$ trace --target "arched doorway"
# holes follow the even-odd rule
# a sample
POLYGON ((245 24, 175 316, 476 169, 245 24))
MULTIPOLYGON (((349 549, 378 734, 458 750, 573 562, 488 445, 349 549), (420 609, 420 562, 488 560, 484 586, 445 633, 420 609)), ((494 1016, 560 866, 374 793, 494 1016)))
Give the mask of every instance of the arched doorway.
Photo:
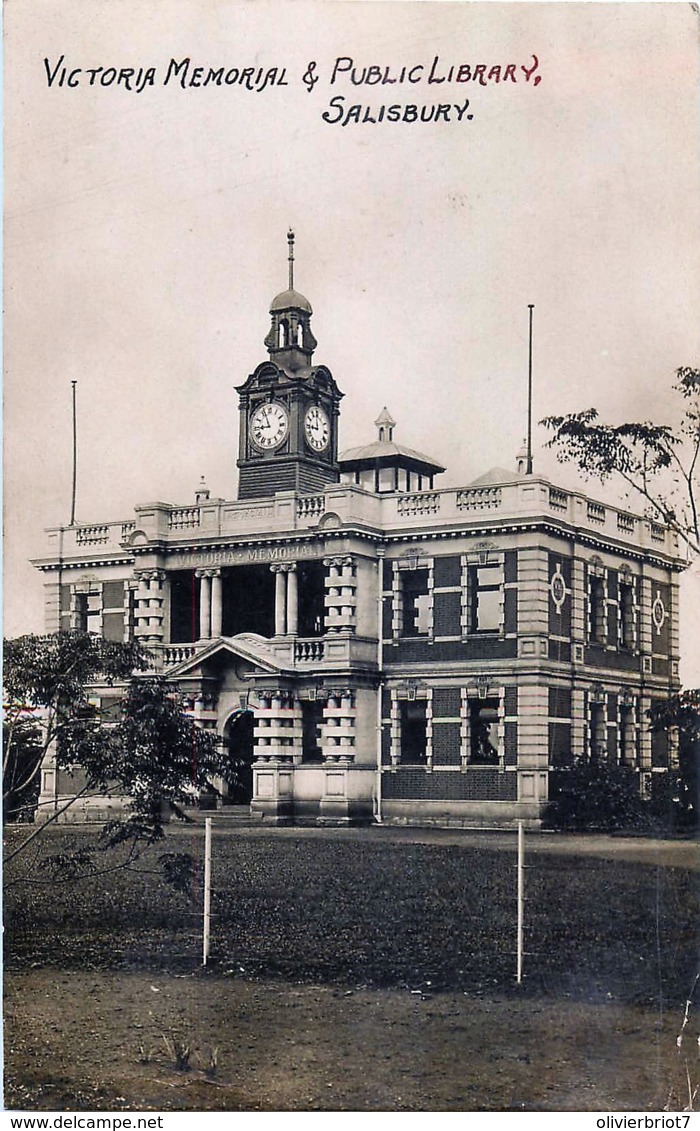
POLYGON ((253 778, 252 765, 254 758, 254 719, 253 712, 249 710, 242 710, 233 714, 227 721, 224 728, 224 740, 229 756, 229 768, 226 778, 227 792, 223 803, 230 805, 246 805, 251 803, 253 792, 253 778))

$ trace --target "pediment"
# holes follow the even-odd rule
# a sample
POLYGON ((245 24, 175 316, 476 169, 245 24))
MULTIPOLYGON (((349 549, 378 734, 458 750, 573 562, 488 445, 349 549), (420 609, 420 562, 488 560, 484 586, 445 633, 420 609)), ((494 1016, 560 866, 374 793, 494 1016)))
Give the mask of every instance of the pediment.
POLYGON ((244 663, 251 666, 254 673, 267 674, 280 674, 287 671, 275 658, 268 639, 253 633, 242 633, 232 637, 221 637, 213 640, 185 660, 166 670, 168 678, 176 678, 192 674, 211 662, 228 658, 237 664, 244 663))

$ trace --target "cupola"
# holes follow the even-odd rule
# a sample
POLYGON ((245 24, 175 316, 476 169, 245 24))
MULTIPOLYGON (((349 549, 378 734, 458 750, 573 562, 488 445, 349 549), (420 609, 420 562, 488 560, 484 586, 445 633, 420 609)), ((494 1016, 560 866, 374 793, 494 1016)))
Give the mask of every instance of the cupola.
POLYGON ((195 501, 197 505, 210 499, 210 490, 206 484, 204 476, 201 476, 200 481, 195 491, 195 501))
POLYGON ((415 450, 395 442, 392 436, 397 424, 385 406, 375 422, 379 435, 373 443, 342 452, 339 462, 342 481, 352 483, 374 492, 407 491, 432 489, 435 475, 444 472, 445 468, 434 459, 415 450))
POLYGON ((310 367, 312 356, 317 344, 310 327, 310 319, 313 312, 309 300, 294 289, 294 246, 295 238, 293 230, 288 229, 288 242, 289 284, 288 289, 275 296, 270 306, 271 326, 264 343, 269 353, 270 359, 283 368, 292 373, 300 369, 310 367))

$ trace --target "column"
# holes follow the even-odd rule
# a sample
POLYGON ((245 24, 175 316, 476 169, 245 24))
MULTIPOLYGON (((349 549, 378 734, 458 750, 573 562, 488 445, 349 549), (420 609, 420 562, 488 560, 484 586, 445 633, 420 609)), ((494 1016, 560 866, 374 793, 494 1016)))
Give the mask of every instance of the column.
POLYGON ((259 704, 255 711, 254 752, 257 761, 279 763, 292 765, 302 761, 303 728, 301 707, 291 691, 281 689, 259 692, 259 704))
POLYGON ((354 631, 356 620, 356 580, 354 559, 351 555, 343 557, 325 558, 324 563, 328 571, 325 581, 326 590, 325 601, 326 614, 325 623, 326 631, 354 631))
POLYGON ((259 692, 258 704, 255 708, 254 755, 254 790, 251 808, 252 814, 273 824, 286 823, 291 819, 294 807, 294 766, 302 761, 303 729, 301 706, 288 689, 271 689, 259 692))
POLYGON ((135 618, 135 634, 138 642, 147 646, 150 635, 150 618, 149 614, 150 604, 150 580, 152 570, 134 571, 134 577, 137 583, 135 618))
POLYGON ((339 582, 340 574, 339 558, 324 558, 323 563, 328 571, 325 581, 325 595, 324 599, 325 611, 325 632, 335 632, 339 627, 338 617, 341 591, 339 582))
POLYGON ((275 575, 275 635, 278 636, 284 635, 286 630, 286 587, 287 585, 286 578, 281 566, 277 565, 271 565, 271 570, 275 575))
POLYGON ((200 601, 199 634, 199 639, 208 639, 210 636, 211 618, 211 580, 210 571, 204 570, 197 570, 196 575, 200 580, 200 601))
POLYGON ((222 632, 222 613, 223 609, 222 600, 222 580, 220 568, 211 571, 212 575, 211 582, 211 634, 212 638, 217 638, 221 636, 222 632))
POLYGON ((354 760, 355 750, 355 727, 356 711, 353 692, 350 688, 329 691, 323 714, 323 722, 321 728, 321 748, 325 762, 349 764, 354 760))
POLYGON ((298 589, 297 582, 296 563, 287 566, 287 633, 291 635, 296 635, 298 630, 298 589))

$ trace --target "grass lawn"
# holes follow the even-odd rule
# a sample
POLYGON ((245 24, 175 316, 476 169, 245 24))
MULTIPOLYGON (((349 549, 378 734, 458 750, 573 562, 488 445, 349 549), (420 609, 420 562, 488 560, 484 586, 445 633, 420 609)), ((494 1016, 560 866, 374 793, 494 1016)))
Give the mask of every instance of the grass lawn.
MULTIPOLYGON (((566 838, 528 838, 525 983, 515 986, 515 840, 484 835, 432 837, 432 844, 378 829, 354 833, 241 830, 214 834, 212 963, 201 972, 201 891, 191 900, 165 886, 152 867, 161 850, 201 852, 201 837, 178 831, 139 865, 140 873, 115 872, 78 883, 45 884, 35 862, 21 883, 11 884, 18 872, 7 871, 5 956, 8 996, 8 1080, 16 1106, 49 1107, 59 1099, 68 1106, 217 1107, 222 1110, 489 1110, 493 1109, 600 1110, 629 1106, 651 1111, 675 1087, 672 1107, 683 1107, 680 1088, 670 1082, 680 1067, 675 1041, 697 967, 699 872, 628 852, 572 852, 566 838), (65 1002, 92 977, 93 993, 121 1013, 133 999, 127 1073, 102 1097, 110 1069, 97 1055, 110 1043, 105 1031, 96 1043, 89 1085, 72 1078, 45 1090, 50 1055, 39 1079, 31 1018, 51 1000, 65 1021, 65 1002), (198 1066, 178 1091, 164 1061, 168 1026, 187 1027, 186 1001, 198 1017, 198 1066), (286 1071, 258 1076, 280 1017, 289 1027, 292 1055, 279 1058, 286 1071), (205 1077, 207 1032, 229 1051, 214 1080, 205 1077), (139 1026, 147 1026, 160 1063, 158 1096, 143 1083, 154 1076, 150 1046, 137 1054, 139 1026), (325 1061, 328 1043, 340 1050, 347 1039, 347 1053, 336 1067, 325 1061), (172 1014, 153 1022, 153 1003, 172 999, 172 1014), (297 1028, 289 1011, 289 993, 296 993, 297 1028), (403 1083, 396 1064, 415 1066, 403 1083), (225 999, 227 1026, 215 1013, 225 999), (474 1078, 465 1080, 465 1049, 474 1078), (236 1026, 249 1033, 244 1048, 236 1026)), ((89 829, 52 831, 45 851, 60 852, 90 844, 89 829)), ((68 1037, 59 1033, 55 1043, 65 1059, 68 1037)))

